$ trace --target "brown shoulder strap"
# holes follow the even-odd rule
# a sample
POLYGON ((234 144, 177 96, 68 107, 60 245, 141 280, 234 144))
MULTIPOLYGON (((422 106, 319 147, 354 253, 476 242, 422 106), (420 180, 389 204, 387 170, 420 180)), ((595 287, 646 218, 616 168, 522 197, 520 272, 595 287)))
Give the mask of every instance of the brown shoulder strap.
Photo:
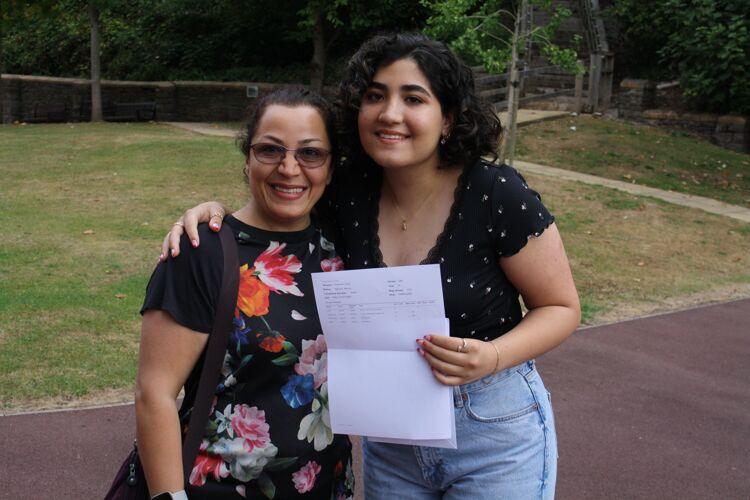
POLYGON ((187 434, 183 443, 183 463, 184 479, 187 483, 195 461, 209 416, 209 411, 215 392, 228 343, 229 334, 233 327, 233 317, 236 306, 239 282, 239 266, 236 242, 232 231, 228 224, 224 223, 219 234, 223 253, 223 272, 220 295, 217 304, 213 327, 206 350, 200 378, 189 422, 187 434))

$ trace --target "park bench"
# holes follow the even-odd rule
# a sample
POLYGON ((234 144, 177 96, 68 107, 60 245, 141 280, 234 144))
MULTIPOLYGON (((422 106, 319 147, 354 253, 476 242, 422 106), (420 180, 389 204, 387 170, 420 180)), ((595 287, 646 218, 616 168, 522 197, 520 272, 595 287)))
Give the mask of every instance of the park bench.
POLYGON ((64 122, 68 120, 69 116, 69 109, 67 103, 57 103, 53 104, 35 104, 31 114, 26 116, 23 121, 29 123, 60 122, 64 122))
POLYGON ((156 119, 156 102, 112 102, 103 105, 103 116, 105 121, 148 121, 156 119))

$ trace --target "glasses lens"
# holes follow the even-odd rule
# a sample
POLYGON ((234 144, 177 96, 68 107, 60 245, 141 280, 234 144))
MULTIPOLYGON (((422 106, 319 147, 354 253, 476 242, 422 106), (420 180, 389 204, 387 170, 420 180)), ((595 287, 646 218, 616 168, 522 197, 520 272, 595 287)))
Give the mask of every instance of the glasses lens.
POLYGON ((251 146, 258 161, 265 163, 276 163, 281 162, 285 153, 285 148, 276 145, 262 143, 251 146))
POLYGON ((296 156, 299 162, 305 166, 310 167, 317 167, 322 165, 327 158, 328 152, 322 149, 313 147, 305 147, 297 150, 296 156))

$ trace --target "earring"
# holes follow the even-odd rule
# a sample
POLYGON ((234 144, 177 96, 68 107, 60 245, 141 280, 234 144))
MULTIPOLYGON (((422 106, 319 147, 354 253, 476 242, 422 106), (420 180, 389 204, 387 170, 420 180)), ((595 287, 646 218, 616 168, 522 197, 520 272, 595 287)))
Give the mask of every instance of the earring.
POLYGON ((445 145, 448 139, 449 135, 443 135, 445 136, 441 136, 440 143, 441 145, 445 145))

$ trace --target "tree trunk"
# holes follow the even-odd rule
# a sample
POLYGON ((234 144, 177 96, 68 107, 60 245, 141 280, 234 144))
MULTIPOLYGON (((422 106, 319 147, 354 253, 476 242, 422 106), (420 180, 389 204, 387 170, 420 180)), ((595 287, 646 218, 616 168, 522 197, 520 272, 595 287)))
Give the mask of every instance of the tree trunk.
POLYGON ((100 58, 100 39, 99 12, 93 1, 89 0, 89 11, 91 27, 90 55, 91 61, 91 122, 101 122, 103 119, 102 112, 100 58))
POLYGON ((317 12, 313 36, 313 43, 314 51, 310 66, 310 87, 317 92, 322 92, 326 61, 326 47, 325 43, 324 18, 321 12, 317 12))
POLYGON ((521 18, 525 14, 526 4, 526 0, 523 0, 519 9, 516 13, 515 26, 512 42, 512 46, 511 65, 509 79, 507 99, 508 103, 508 123, 502 149, 501 160, 506 161, 508 165, 513 166, 517 129, 517 115, 519 104, 519 73, 518 69, 519 63, 518 50, 518 46, 521 36, 521 18))

